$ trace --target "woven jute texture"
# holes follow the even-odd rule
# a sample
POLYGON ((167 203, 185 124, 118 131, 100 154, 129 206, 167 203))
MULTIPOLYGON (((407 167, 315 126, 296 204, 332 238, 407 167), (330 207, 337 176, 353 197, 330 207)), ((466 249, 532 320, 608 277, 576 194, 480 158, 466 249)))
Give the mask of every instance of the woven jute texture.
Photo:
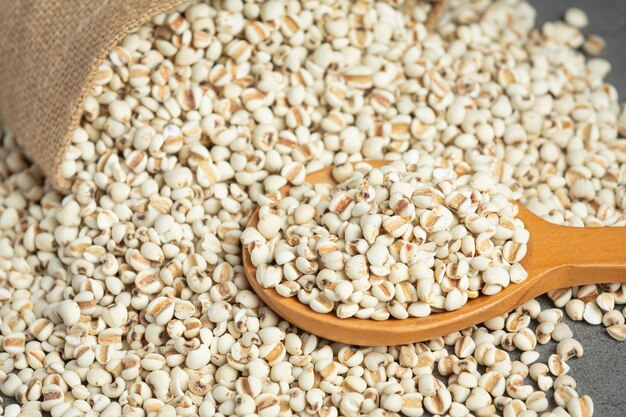
POLYGON ((122 40, 125 35, 158 14, 176 7, 184 0, 0 0, 0 113, 5 122, 26 145, 31 156, 52 179, 55 185, 66 189, 69 185, 60 174, 61 163, 72 134, 81 119, 84 98, 93 84, 95 72, 109 50, 122 40))
MULTIPOLYGON (((137 28, 157 14, 173 9, 185 0, 0 0, 0 114, 3 120, 26 145, 32 158, 52 180, 58 188, 67 189, 70 183, 61 176, 61 163, 74 131, 80 122, 85 97, 93 85, 96 71, 110 50, 120 42, 126 34, 137 28)), ((427 0, 434 4, 426 26, 430 30, 436 25, 445 9, 446 0, 427 0)))

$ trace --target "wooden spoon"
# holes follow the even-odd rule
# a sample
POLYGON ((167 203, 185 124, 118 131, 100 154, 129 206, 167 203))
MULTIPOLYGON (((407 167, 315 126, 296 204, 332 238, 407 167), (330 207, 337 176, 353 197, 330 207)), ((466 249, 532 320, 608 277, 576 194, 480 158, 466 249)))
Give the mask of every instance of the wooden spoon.
MULTIPOLYGON (((511 284, 495 295, 478 297, 470 300, 459 310, 448 312, 434 313, 425 318, 392 319, 381 321, 354 318, 340 319, 333 313, 323 314, 315 312, 308 306, 299 302, 296 297, 288 298, 281 296, 273 289, 265 289, 256 281, 256 269, 252 263, 248 250, 244 247, 243 254, 245 274, 251 286, 257 294, 273 311, 292 324, 306 331, 327 339, 352 345, 373 346, 405 344, 426 340, 445 335, 480 323, 509 311, 525 302, 551 290, 573 286, 611 282, 626 282, 626 228, 620 227, 586 228, 567 227, 551 224, 519 205, 519 217, 530 232, 527 254, 521 263, 528 273, 528 278, 520 284, 511 284)), ((336 183, 331 175, 332 166, 309 174, 305 180, 310 183, 336 183)), ((258 220, 258 208, 250 219, 249 226, 255 226, 258 220)), ((383 165, 384 161, 370 161, 373 166, 383 165)), ((280 190, 286 196, 289 185, 280 190)))

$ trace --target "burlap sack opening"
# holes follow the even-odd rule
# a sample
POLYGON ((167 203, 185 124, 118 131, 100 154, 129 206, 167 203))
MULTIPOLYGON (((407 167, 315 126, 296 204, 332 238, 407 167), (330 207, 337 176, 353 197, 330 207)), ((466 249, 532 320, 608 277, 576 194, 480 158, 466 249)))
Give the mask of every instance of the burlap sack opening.
MULTIPOLYGON (((54 185, 65 190, 71 184, 61 176, 61 163, 74 131, 81 119, 85 97, 92 87, 96 70, 111 49, 119 43, 127 34, 158 14, 175 8, 185 0, 0 0, 0 112, 4 121, 25 143, 32 158, 52 180, 54 185)), ((426 27, 430 30, 435 27, 446 7, 446 0, 425 0, 433 3, 426 27)))

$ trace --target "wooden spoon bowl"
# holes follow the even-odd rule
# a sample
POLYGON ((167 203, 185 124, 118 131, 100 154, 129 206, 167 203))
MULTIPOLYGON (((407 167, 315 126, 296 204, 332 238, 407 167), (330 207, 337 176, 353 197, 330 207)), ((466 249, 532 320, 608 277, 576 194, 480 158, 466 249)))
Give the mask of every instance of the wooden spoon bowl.
MULTIPOLYGON (((327 339, 352 345, 371 346, 393 345, 412 343, 446 335, 480 323, 505 313, 527 301, 551 290, 573 286, 611 282, 626 282, 626 227, 580 228, 560 226, 548 223, 519 204, 519 217, 530 232, 527 254, 521 263, 528 273, 528 278, 520 284, 511 284, 495 295, 478 297, 470 300, 459 310, 432 314, 423 318, 391 319, 383 321, 353 318, 341 319, 332 312, 327 314, 317 313, 294 297, 286 298, 277 293, 274 288, 265 289, 256 281, 256 269, 252 263, 247 248, 243 247, 243 258, 246 277, 256 294, 277 314, 292 324, 306 331, 327 339)), ((332 166, 307 175, 306 182, 336 184, 331 174, 332 166)), ((249 226, 255 226, 259 221, 257 208, 249 222, 249 226)), ((373 166, 383 165, 385 161, 370 161, 373 166)), ((280 192, 285 196, 290 187, 286 186, 280 192)))

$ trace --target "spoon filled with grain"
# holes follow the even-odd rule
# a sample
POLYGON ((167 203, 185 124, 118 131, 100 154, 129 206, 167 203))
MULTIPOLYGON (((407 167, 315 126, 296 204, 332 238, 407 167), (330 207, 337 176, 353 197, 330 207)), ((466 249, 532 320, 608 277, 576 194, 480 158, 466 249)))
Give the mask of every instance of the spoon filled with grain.
POLYGON ((626 250, 622 246, 626 236, 625 228, 577 228, 554 225, 533 214, 516 201, 515 193, 484 173, 460 174, 443 169, 427 178, 417 168, 394 162, 370 161, 325 168, 307 175, 302 184, 283 186, 272 203, 255 210, 242 237, 244 270, 251 287, 270 308, 293 325, 324 338, 348 344, 367 346, 406 344, 430 339, 452 333, 501 315, 537 296, 559 288, 608 282, 626 282, 626 250))

